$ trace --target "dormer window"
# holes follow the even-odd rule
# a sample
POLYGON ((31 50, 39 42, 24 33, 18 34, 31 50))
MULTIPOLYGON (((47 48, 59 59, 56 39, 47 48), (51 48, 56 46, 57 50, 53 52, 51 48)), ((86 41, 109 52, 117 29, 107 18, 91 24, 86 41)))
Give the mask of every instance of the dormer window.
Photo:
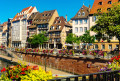
POLYGON ((82 16, 85 16, 85 12, 82 12, 82 16))
POLYGON ((56 19, 59 20, 59 17, 56 19))
POLYGON ((58 23, 61 23, 61 21, 58 21, 58 23))
POLYGON ((107 11, 110 11, 111 9, 112 8, 107 8, 107 11))
POLYGON ((79 16, 82 14, 79 12, 78 15, 79 16))
POLYGON ((54 26, 51 26, 50 30, 53 30, 54 28, 54 26))
POLYGON ((81 9, 83 10, 85 8, 82 7, 81 9))
POLYGON ((112 1, 108 1, 108 4, 112 4, 112 1))
POLYGON ((56 24, 58 22, 56 21, 53 23, 56 24))
POLYGON ((56 29, 59 30, 61 26, 59 26, 58 24, 56 29))
POLYGON ((51 13, 48 15, 51 16, 51 13))
POLYGON ((96 12, 101 12, 101 8, 96 10, 98 11, 96 12))
POLYGON ((102 5, 102 2, 97 3, 100 5, 102 5))

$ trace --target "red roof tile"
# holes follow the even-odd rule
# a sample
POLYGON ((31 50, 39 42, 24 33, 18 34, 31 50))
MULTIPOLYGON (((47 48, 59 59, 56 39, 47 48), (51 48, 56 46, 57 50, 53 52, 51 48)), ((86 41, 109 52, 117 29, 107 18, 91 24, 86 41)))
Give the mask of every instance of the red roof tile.
POLYGON ((30 14, 35 7, 32 7, 29 11, 30 14))
POLYGON ((20 12, 23 12, 29 9, 31 6, 29 7, 25 8, 20 12))
POLYGON ((91 10, 89 14, 91 14, 98 13, 98 9, 101 9, 101 12, 107 12, 107 9, 112 7, 113 2, 114 3, 120 4, 120 3, 116 3, 120 0, 95 0, 91 10), (112 4, 108 4, 108 1, 111 1, 112 3, 112 4), (99 2, 102 2, 102 5, 99 5, 99 2))

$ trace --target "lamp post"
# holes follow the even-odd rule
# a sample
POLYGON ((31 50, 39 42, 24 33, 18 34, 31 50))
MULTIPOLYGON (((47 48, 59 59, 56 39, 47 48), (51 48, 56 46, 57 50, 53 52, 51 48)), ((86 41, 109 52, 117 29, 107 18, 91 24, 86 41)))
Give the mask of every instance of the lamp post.
MULTIPOLYGON (((46 57, 45 57, 45 72, 46 72, 46 57)), ((46 56, 46 55, 45 55, 46 56)))

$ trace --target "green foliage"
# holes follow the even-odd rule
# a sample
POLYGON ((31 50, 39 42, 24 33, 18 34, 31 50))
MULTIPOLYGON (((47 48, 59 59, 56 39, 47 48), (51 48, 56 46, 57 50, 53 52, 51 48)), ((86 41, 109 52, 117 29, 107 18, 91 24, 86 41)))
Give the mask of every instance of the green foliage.
POLYGON ((90 31, 86 31, 85 34, 84 33, 81 37, 80 35, 80 40, 85 43, 94 43, 95 41, 95 37, 94 36, 90 36, 90 31))
POLYGON ((102 39, 102 34, 106 34, 108 36, 107 40, 109 41, 109 37, 111 36, 115 36, 116 37, 120 40, 120 5, 115 5, 117 4, 113 5, 113 6, 110 11, 109 11, 106 13, 98 14, 100 13, 96 14, 97 18, 96 25, 95 25, 90 29, 95 32, 96 32, 100 39, 100 36, 102 39))
POLYGON ((33 45, 38 45, 38 44, 42 45, 44 42, 48 41, 48 39, 45 35, 45 32, 43 32, 37 35, 34 35, 30 38, 28 40, 29 43, 33 45))
POLYGON ((71 44, 75 43, 79 44, 80 42, 80 40, 75 34, 71 33, 67 35, 69 36, 66 37, 66 42, 71 44))

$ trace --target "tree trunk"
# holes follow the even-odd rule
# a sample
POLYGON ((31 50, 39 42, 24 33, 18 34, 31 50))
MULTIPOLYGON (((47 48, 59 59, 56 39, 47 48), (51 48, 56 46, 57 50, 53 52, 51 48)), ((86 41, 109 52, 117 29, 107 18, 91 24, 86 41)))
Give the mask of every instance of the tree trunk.
POLYGON ((73 44, 73 50, 74 48, 74 42, 73 44))
POLYGON ((119 55, 120 53, 120 39, 118 39, 119 41, 119 55))
POLYGON ((40 43, 39 45, 39 50, 40 48, 40 43))

